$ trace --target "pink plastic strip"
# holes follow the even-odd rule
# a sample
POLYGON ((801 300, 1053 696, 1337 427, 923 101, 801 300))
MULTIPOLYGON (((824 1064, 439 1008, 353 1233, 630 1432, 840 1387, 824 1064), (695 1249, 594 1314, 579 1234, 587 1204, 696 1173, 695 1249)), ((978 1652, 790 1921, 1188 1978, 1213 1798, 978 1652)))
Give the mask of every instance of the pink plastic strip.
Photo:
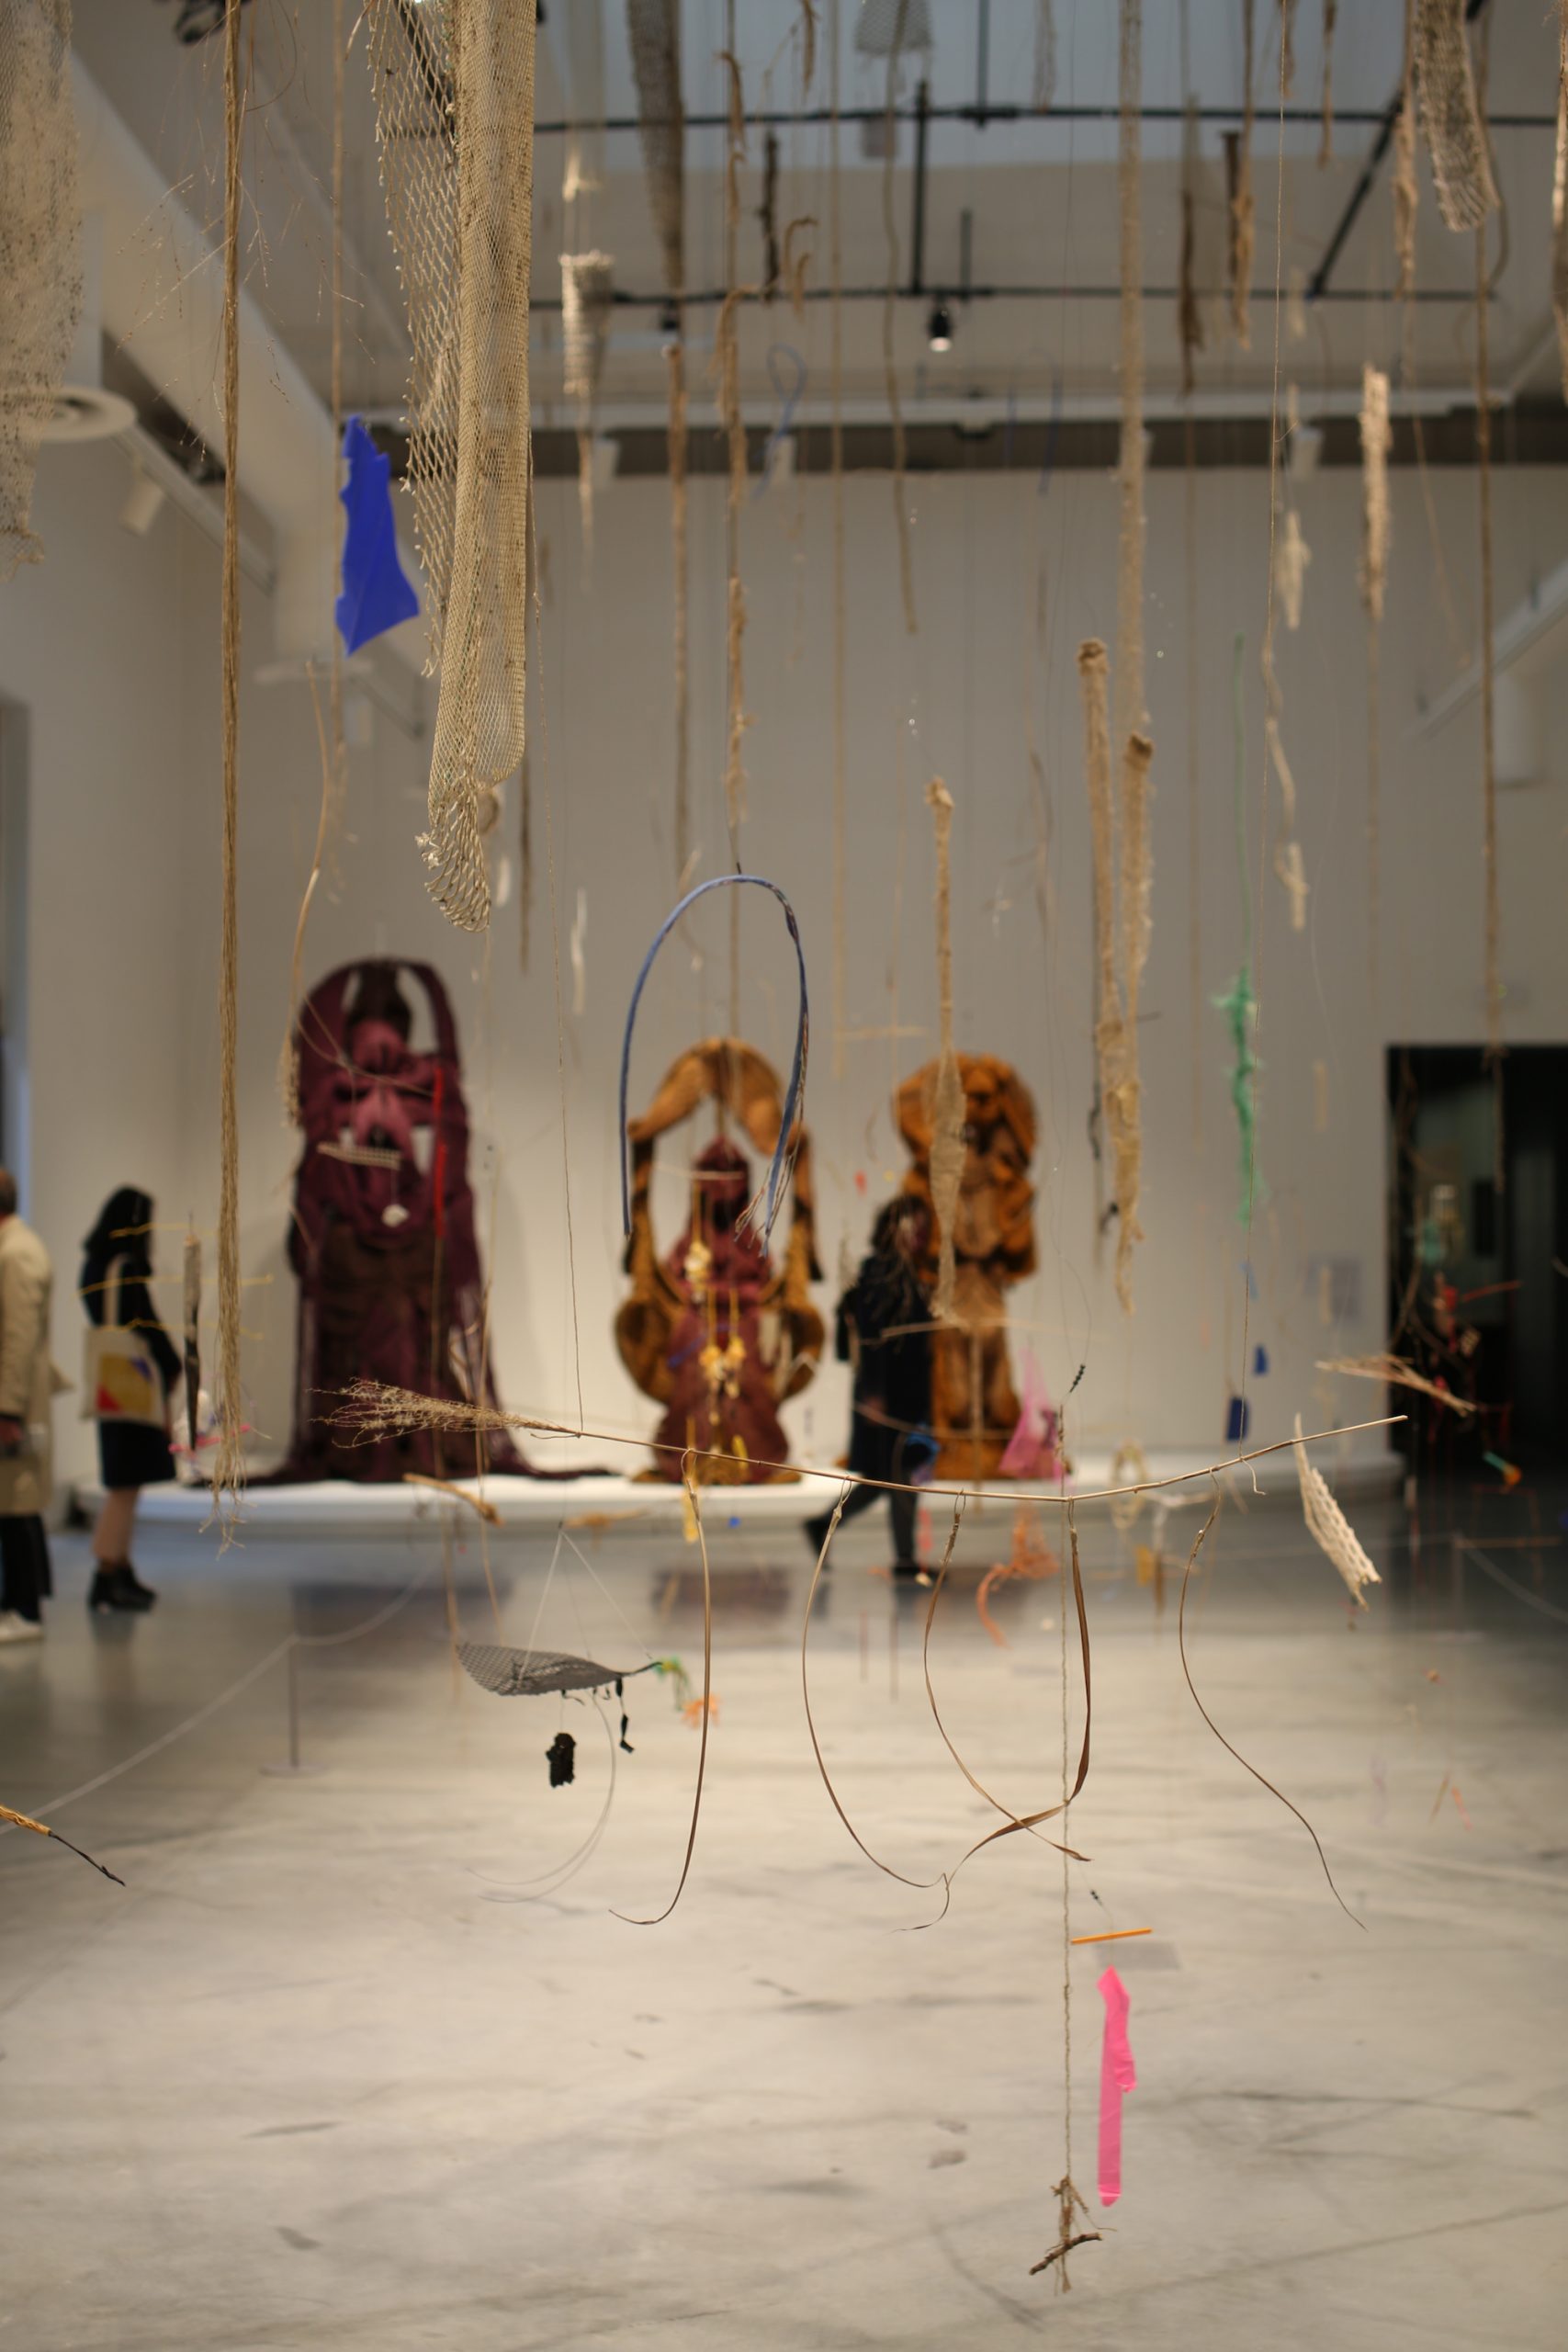
POLYGON ((1099 2141, 1099 2197, 1105 2207, 1114 2204, 1122 2194, 1122 2107, 1123 2096, 1136 2086, 1136 2075, 1126 2027, 1131 1999, 1114 1967, 1108 1967, 1098 1982, 1106 2010, 1102 2053, 1099 2141))

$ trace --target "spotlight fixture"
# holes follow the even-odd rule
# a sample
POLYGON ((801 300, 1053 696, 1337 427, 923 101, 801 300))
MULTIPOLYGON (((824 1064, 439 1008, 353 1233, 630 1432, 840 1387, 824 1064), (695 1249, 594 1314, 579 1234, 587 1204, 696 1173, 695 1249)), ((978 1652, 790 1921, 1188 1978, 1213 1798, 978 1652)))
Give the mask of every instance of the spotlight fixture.
POLYGON ((952 314, 946 302, 939 298, 932 303, 928 324, 928 338, 930 350, 938 353, 946 353, 952 351, 953 339, 952 314))

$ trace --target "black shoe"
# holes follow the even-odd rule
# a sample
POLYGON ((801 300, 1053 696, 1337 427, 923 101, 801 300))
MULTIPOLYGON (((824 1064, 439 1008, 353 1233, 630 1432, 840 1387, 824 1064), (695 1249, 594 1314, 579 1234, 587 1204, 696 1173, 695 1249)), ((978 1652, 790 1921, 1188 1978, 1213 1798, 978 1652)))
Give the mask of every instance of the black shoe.
POLYGON ((140 1583, 128 1563, 110 1566, 98 1566, 94 1575, 87 1603, 90 1612, 96 1613, 107 1611, 144 1613, 152 1609, 158 1598, 154 1591, 140 1583))

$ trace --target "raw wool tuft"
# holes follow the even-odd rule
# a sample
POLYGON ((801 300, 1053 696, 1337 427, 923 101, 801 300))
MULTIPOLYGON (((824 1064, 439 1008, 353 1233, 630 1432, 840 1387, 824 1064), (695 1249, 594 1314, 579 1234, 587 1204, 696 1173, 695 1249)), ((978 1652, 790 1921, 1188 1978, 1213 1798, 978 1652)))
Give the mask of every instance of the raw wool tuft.
POLYGON ((1337 1569, 1357 1606, 1366 1608, 1364 1587, 1382 1581, 1337 1504, 1321 1473, 1310 1463, 1303 1442, 1300 1414, 1295 1417, 1295 1453, 1304 1520, 1308 1532, 1337 1569))
POLYGON ((1274 854, 1274 870, 1289 899, 1291 926, 1297 933, 1305 930, 1307 888, 1300 842, 1295 837, 1297 796, 1295 783, 1283 749, 1277 716, 1271 709, 1264 719, 1267 746, 1280 790, 1281 813, 1274 854))
POLYGON ((1390 539, 1390 514, 1387 468, 1392 441, 1389 379, 1386 374, 1371 365, 1364 367, 1362 401, 1359 417, 1362 462, 1363 525, 1359 582, 1362 603, 1370 619, 1378 624, 1382 618, 1390 539))
POLYGON ((1464 0, 1416 0, 1416 46, 1423 126, 1431 157, 1438 208, 1446 225, 1454 232, 1476 228, 1498 202, 1483 126, 1481 119, 1465 25, 1464 0))
POLYGON ((1289 631, 1299 631, 1303 605, 1305 574, 1312 560, 1311 550, 1303 536, 1297 509, 1292 503, 1285 507, 1275 553, 1275 582, 1289 631))
POLYGON ((1564 398, 1568 401, 1568 0, 1560 0, 1559 23, 1559 73, 1557 125, 1552 203, 1552 226, 1551 302, 1558 336, 1564 398))
POLYGON ((601 252, 561 255, 563 373, 564 391, 575 413, 579 458, 579 493, 584 549, 591 553, 592 542, 594 420, 608 344, 614 297, 614 264, 611 256, 601 252))
POLYGON ((951 911, 951 840, 953 803, 942 779, 932 778, 925 796, 933 814, 936 869, 935 909, 941 1051, 935 1083, 930 1168, 932 1203, 939 1230, 939 1267, 932 1310, 936 1322, 956 1321, 954 1227, 965 1159, 965 1098, 954 1051, 951 911))
POLYGON ((527 516, 530 494, 528 327, 532 232, 535 9, 505 0, 429 0, 416 12, 378 5, 372 17, 369 53, 389 224, 400 261, 412 340, 410 472, 418 544, 430 587, 433 662, 440 661, 441 683, 429 786, 430 832, 422 840, 430 893, 459 929, 479 931, 489 922, 490 882, 478 821, 481 793, 499 786, 521 761, 525 728, 527 516))
POLYGON ((77 328, 82 299, 76 131, 70 77, 71 0, 0 0, 0 581, 11 578, 22 563, 41 560, 43 547, 29 526, 32 489, 39 444, 54 413, 77 328))
POLYGON ((1402 94, 1393 129, 1393 164, 1392 179, 1396 269, 1395 300, 1407 305, 1416 288, 1416 232, 1418 205, 1415 74, 1415 27, 1417 0, 1404 0, 1404 26, 1402 94))
POLYGON ((1321 138, 1317 160, 1320 168, 1333 160, 1334 104, 1333 96, 1333 50, 1337 11, 1337 0, 1324 0, 1323 21, 1323 63, 1321 98, 1321 138))
POLYGON ((1231 184, 1230 284, 1231 320, 1235 341, 1244 349, 1250 348, 1249 304, 1250 277, 1255 247, 1255 202, 1252 175, 1252 141, 1255 114, 1254 93, 1255 0, 1242 0, 1244 73, 1242 128, 1239 134, 1227 134, 1226 150, 1231 184))

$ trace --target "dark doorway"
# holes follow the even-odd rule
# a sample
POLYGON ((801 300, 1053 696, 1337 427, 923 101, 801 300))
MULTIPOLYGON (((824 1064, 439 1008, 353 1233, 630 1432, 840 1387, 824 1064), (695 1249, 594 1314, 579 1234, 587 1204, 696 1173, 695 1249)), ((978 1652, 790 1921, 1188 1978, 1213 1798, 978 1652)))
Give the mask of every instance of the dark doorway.
MULTIPOLYGON (((1480 1410, 1463 1425, 1438 1410, 1449 1440, 1539 1469, 1562 1462, 1568 1385, 1568 1046, 1529 1046, 1513 1048, 1492 1069, 1478 1047, 1415 1046, 1388 1048, 1390 1341, 1393 1351, 1474 1400, 1480 1410)), ((1416 1413, 1393 1439, 1407 1453, 1418 1443, 1430 1416, 1416 1413)))

